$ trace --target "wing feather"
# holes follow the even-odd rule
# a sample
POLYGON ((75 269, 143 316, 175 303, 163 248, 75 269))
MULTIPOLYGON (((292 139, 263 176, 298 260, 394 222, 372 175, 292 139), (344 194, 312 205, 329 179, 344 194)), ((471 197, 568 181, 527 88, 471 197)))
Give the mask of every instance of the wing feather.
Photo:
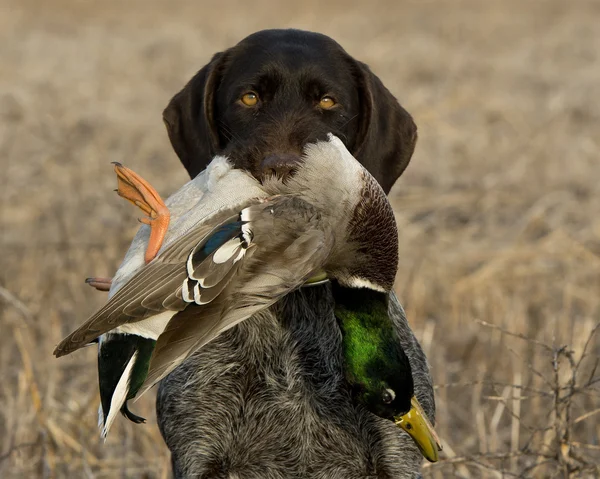
POLYGON ((279 270, 275 268, 273 262, 253 261, 251 267, 245 268, 243 275, 239 280, 229 284, 213 301, 205 305, 192 305, 185 310, 174 315, 159 338, 153 353, 147 377, 137 397, 141 395, 168 374, 194 352, 231 327, 276 303, 286 294, 302 285, 314 272, 316 267, 321 267, 330 250, 330 239, 322 232, 311 231, 289 244, 285 245, 282 251, 268 252, 275 257, 280 257, 279 270), (301 252, 305 255, 291 259, 290 254, 295 254, 301 252))
POLYGON ((131 279, 111 297, 107 303, 81 326, 61 341, 54 351, 55 356, 59 357, 70 353, 84 346, 101 335, 123 324, 140 321, 167 309, 178 311, 185 309, 187 304, 181 297, 181 285, 187 276, 186 263, 191 252, 210 237, 211 233, 227 222, 239 218, 239 210, 228 209, 205 220, 205 223, 195 227, 166 247, 160 256, 133 275, 131 279))

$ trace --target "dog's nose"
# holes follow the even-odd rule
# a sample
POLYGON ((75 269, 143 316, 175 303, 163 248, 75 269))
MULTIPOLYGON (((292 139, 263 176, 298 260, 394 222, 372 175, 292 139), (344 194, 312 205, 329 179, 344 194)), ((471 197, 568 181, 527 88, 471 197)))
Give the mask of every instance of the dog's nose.
POLYGON ((268 156, 263 159, 260 165, 260 174, 262 178, 266 178, 270 176, 276 176, 281 179, 284 180, 290 176, 298 167, 301 161, 301 159, 299 155, 288 153, 282 154, 273 154, 268 156))

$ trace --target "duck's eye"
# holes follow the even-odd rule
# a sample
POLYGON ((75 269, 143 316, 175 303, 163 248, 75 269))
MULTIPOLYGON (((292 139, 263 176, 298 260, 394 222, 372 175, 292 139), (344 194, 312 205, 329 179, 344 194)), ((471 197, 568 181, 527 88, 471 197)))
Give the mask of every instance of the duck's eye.
POLYGON ((241 98, 241 102, 246 106, 251 107, 255 106, 258 102, 258 95, 254 92, 246 92, 241 98))
POLYGON ((319 106, 321 109, 328 110, 335 106, 336 104, 335 100, 329 96, 325 96, 320 99, 319 106))
POLYGON ((389 389, 385 389, 382 394, 382 402, 385 404, 390 404, 395 398, 395 393, 393 390, 389 389))

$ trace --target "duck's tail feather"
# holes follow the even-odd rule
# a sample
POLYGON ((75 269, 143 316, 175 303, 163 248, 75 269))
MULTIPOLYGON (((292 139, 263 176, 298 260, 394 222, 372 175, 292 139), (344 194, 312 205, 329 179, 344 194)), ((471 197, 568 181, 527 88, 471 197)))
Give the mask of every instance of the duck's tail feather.
POLYGON ((137 358, 138 352, 135 351, 128 362, 110 398, 110 404, 107 410, 103 409, 102 404, 100 407, 100 411, 102 411, 102 415, 99 419, 99 425, 101 428, 101 435, 102 439, 106 440, 107 435, 118 413, 125 404, 128 395, 131 378, 131 374, 137 358))

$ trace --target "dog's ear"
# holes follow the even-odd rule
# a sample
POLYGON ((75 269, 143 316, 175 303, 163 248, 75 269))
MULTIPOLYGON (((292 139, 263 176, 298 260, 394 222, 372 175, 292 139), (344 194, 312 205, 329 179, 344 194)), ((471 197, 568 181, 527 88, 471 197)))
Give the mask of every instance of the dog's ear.
POLYGON ((380 183, 387 194, 392 186, 408 165, 414 150, 417 139, 417 128, 411 116, 385 87, 379 78, 371 72, 368 66, 351 58, 352 65, 356 79, 360 97, 360 118, 357 136, 353 146, 354 155, 380 183))
POLYGON ((180 160, 192 179, 205 168, 217 151, 219 144, 218 126, 216 124, 214 116, 214 99, 216 90, 219 85, 225 57, 225 53, 216 53, 210 63, 201 69, 187 84, 182 90, 173 97, 163 112, 163 119, 166 126, 171 143, 180 160))

